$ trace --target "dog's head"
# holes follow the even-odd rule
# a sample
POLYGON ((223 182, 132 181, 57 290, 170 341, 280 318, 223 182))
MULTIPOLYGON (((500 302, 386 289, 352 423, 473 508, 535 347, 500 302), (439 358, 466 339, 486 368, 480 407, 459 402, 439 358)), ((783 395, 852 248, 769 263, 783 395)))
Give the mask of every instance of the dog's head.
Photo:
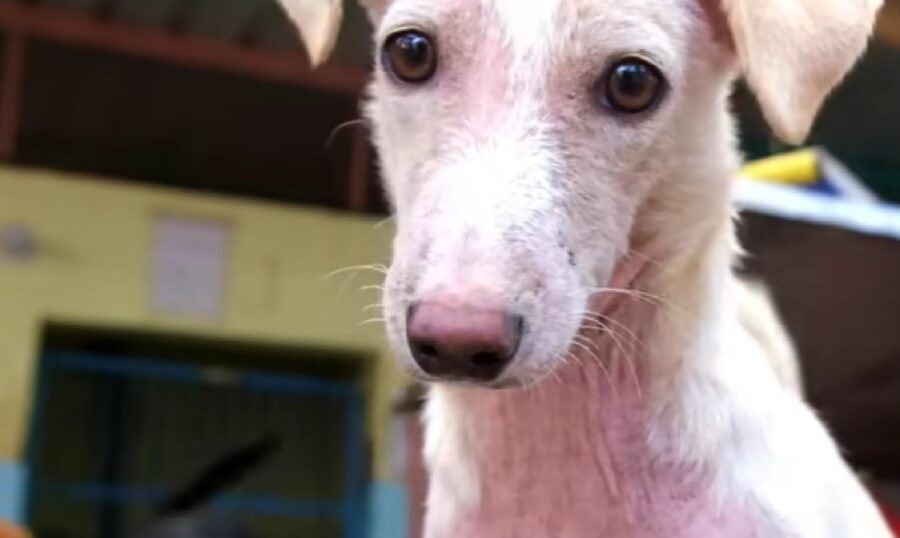
MULTIPOLYGON (((388 331, 404 365, 425 379, 473 382, 498 387, 531 383, 552 369, 571 345, 593 294, 599 289, 628 285, 628 255, 636 234, 685 234, 685 223, 655 219, 668 205, 688 203, 699 220, 704 212, 727 218, 727 196, 708 197, 705 192, 725 192, 735 167, 726 103, 731 81, 740 70, 747 78, 775 132, 792 143, 803 140, 826 94, 845 74, 864 47, 881 0, 366 0, 376 28, 377 67, 367 111, 373 124, 385 183, 396 213, 397 237, 385 297, 388 331)), ((298 14, 302 5, 315 4, 333 20, 335 12, 325 0, 282 0, 298 14)))

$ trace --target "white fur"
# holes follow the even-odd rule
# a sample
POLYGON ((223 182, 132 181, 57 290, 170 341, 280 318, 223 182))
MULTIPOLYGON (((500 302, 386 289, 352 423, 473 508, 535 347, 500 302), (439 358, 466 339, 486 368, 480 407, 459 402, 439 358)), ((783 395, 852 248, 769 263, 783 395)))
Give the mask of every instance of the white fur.
POLYGON ((425 459, 429 464, 429 489, 426 504, 429 509, 426 524, 430 535, 435 536, 452 526, 456 520, 474 507, 480 501, 480 480, 477 470, 471 461, 469 446, 478 440, 468 437, 465 425, 464 409, 455 408, 450 398, 436 398, 432 397, 426 409, 425 423, 440 426, 427 428, 426 433, 424 451, 425 459))
POLYGON ((777 315, 768 292, 762 284, 746 280, 738 285, 738 304, 740 309, 741 323, 765 350, 764 354, 769 360, 777 376, 786 386, 790 387, 799 394, 803 393, 802 375, 798 358, 789 335, 777 315))
MULTIPOLYGON (((436 36, 440 61, 436 77, 422 87, 409 87, 377 69, 367 110, 373 124, 384 177, 398 219, 393 263, 386 283, 385 304, 388 333, 403 366, 421 377, 406 344, 405 316, 410 303, 448 290, 475 304, 484 292, 500 298, 526 319, 527 332, 517 358, 493 388, 546 383, 572 346, 591 301, 619 286, 657 299, 656 307, 626 319, 631 329, 645 336, 636 362, 646 375, 646 397, 655 411, 645 427, 648 449, 674 466, 712 470, 714 494, 723 506, 744 506, 754 521, 755 536, 786 538, 886 538, 890 535, 875 506, 842 459, 832 438, 800 397, 790 348, 772 313, 741 288, 732 273, 736 250, 730 199, 739 163, 726 100, 738 68, 747 75, 776 133, 794 141, 805 135, 822 100, 860 53, 880 2, 873 0, 574 0, 373 0, 369 2, 379 44, 392 30, 413 26, 436 36), (644 117, 623 119, 607 112, 591 96, 594 83, 614 57, 633 53, 652 60, 670 80, 670 92, 658 108, 644 117), (645 259, 634 279, 616 284, 628 259, 645 259)), ((431 474, 427 538, 444 538, 479 505, 485 484, 476 456, 481 448, 467 400, 439 383, 428 406, 426 452, 431 474)), ((515 535, 548 538, 519 528, 515 535)), ((534 462, 537 472, 554 462, 534 462)))

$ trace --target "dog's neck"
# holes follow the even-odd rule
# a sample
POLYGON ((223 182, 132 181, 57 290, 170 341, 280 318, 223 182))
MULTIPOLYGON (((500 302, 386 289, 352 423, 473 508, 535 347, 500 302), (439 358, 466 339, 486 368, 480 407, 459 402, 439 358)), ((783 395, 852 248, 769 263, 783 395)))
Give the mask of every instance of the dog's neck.
POLYGON ((453 387, 436 387, 429 408, 430 418, 426 453, 432 476, 428 537, 506 536, 512 528, 533 528, 535 536, 722 536, 723 530, 737 536, 741 523, 731 520, 695 522, 686 517, 702 503, 713 503, 706 486, 713 479, 704 467, 704 448, 692 438, 703 438, 704 432, 689 430, 706 420, 691 421, 680 418, 682 383, 698 382, 694 370, 706 368, 697 362, 711 356, 728 320, 726 290, 731 277, 732 227, 727 214, 690 245, 667 252, 645 242, 637 255, 620 265, 611 288, 626 287, 631 293, 600 293, 592 299, 592 319, 587 321, 566 363, 538 385, 522 391, 498 391, 453 387), (654 521, 653 514, 667 514, 665 520, 654 521), (681 350, 669 357, 663 351, 681 350))

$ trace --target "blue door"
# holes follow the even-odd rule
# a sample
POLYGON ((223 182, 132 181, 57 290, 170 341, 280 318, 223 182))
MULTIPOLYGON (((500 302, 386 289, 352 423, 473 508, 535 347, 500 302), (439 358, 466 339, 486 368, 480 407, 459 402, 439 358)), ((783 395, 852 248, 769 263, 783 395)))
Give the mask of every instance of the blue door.
POLYGON ((359 388, 352 383, 243 371, 203 368, 181 363, 87 354, 52 352, 43 357, 29 451, 29 522, 39 538, 129 538, 167 518, 192 517, 229 524, 249 538, 362 538, 365 528, 363 493, 365 488, 363 402, 359 388))

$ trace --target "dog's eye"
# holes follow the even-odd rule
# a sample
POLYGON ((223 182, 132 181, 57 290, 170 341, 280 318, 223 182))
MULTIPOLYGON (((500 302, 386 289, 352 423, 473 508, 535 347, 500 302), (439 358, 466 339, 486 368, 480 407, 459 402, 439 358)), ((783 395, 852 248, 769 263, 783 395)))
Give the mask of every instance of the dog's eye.
POLYGON ((616 111, 629 114, 636 114, 647 110, 657 103, 664 90, 665 84, 663 77, 658 68, 643 59, 631 57, 619 61, 610 68, 602 80, 601 92, 605 104, 616 111))
POLYGON ((381 56, 384 68, 395 77, 407 83, 418 84, 424 83, 434 75, 437 67, 437 56, 435 46, 431 37, 421 31, 413 30, 401 30, 390 35, 384 43, 381 56))

